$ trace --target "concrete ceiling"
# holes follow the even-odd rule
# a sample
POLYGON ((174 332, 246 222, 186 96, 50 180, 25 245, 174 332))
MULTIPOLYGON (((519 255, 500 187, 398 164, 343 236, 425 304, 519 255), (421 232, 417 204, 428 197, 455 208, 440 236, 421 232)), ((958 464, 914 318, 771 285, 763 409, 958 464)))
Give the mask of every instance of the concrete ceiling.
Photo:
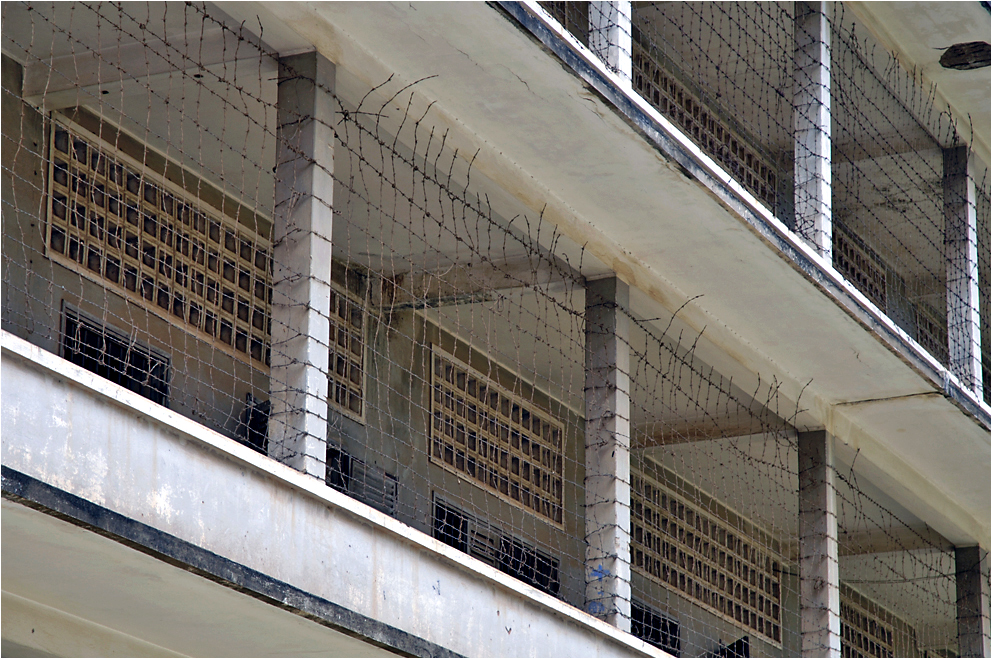
POLYGON ((249 656, 332 657, 375 657, 400 656, 164 562, 108 538, 6 499, 2 501, 3 609, 2 628, 3 656, 192 656, 241 657, 249 656))
POLYGON ((957 2, 846 2, 886 49, 895 53, 905 68, 917 71, 923 80, 936 85, 936 94, 947 101, 966 137, 970 128, 974 136, 973 148, 987 166, 990 162, 990 133, 992 129, 992 113, 989 108, 992 95, 992 78, 988 67, 964 71, 943 68, 939 63, 941 54, 952 45, 976 41, 992 42, 992 19, 986 6, 976 0, 957 2))

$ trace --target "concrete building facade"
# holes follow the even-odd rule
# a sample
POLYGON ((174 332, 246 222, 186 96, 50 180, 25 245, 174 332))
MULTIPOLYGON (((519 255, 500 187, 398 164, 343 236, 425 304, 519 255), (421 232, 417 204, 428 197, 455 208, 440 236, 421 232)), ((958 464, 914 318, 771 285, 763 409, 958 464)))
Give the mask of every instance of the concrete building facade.
POLYGON ((2 446, 4 655, 989 656, 990 504, 988 7, 982 3, 623 3, 25 3, 3 4, 2 446))

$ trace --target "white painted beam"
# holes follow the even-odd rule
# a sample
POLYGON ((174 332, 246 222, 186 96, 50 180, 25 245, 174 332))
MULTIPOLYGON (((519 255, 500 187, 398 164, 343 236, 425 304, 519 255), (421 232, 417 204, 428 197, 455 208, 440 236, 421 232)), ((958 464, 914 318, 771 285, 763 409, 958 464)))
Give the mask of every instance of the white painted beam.
POLYGON ((794 119, 795 127, 795 231, 812 245, 820 255, 830 260, 832 252, 831 173, 830 58, 830 29, 826 2, 795 2, 794 119))
POLYGON ((307 474, 323 479, 325 475, 331 280, 333 163, 334 134, 331 128, 335 107, 329 90, 334 89, 335 67, 319 54, 309 53, 281 59, 279 68, 276 185, 273 248, 274 256, 270 393, 269 454, 307 474))
POLYGON ((799 554, 802 657, 840 657, 840 606, 837 511, 835 481, 833 439, 825 430, 798 433, 799 464, 799 518, 800 538, 799 554))
POLYGON ((967 146, 960 146, 944 150, 943 187, 944 201, 946 273, 947 281, 947 312, 949 368, 965 386, 970 387, 980 399, 983 393, 981 354, 980 307, 978 272, 978 247, 976 193, 967 146))
POLYGON ((630 631, 631 617, 630 549, 630 321, 624 310, 629 308, 629 286, 617 277, 591 281, 586 288, 586 429, 585 450, 586 608, 588 612, 625 631, 630 631))

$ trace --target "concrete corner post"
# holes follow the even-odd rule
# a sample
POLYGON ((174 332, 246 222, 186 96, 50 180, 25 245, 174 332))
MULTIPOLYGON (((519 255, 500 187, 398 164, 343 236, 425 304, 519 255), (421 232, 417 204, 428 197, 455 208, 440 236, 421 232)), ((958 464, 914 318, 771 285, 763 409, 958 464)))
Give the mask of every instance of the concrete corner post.
POLYGON ((943 150, 943 181, 947 294, 948 353, 950 370, 979 397, 983 396, 978 268, 978 239, 975 183, 970 169, 968 147, 960 146, 943 150))
POLYGON ((992 643, 990 643, 990 571, 989 552, 978 546, 955 548, 957 604, 958 657, 992 657, 992 643))
POLYGON ((586 289, 586 370, 585 391, 586 413, 585 466, 586 611, 629 633, 631 624, 630 541, 630 352, 629 348, 630 322, 623 310, 629 306, 629 286, 614 277, 590 282, 586 289))
POLYGON ((315 52, 283 58, 279 61, 275 212, 273 233, 274 253, 269 440, 269 454, 308 475, 325 478, 332 234, 333 100, 329 91, 334 87, 335 71, 333 64, 315 52))
POLYGON ((800 588, 802 657, 840 657, 840 605, 837 512, 833 447, 833 438, 825 431, 799 432, 798 442, 799 466, 799 527, 800 531, 799 558, 800 588))
POLYGON ((617 73, 629 88, 632 80, 632 50, 631 1, 599 1, 595 0, 589 3, 589 47, 607 66, 611 70, 617 73))
POLYGON ((831 164, 830 57, 830 28, 826 2, 795 2, 794 122, 795 198, 795 231, 812 245, 820 255, 828 259, 832 258, 831 164))

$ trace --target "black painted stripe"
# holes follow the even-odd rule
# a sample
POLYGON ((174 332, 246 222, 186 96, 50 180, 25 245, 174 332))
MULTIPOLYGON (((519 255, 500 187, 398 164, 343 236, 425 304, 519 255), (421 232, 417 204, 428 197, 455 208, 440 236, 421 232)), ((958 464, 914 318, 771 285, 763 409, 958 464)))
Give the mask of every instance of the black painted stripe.
POLYGON ((99 534, 160 560, 363 641, 405 656, 446 657, 462 656, 431 642, 341 606, 159 530, 50 485, 3 465, 0 471, 3 498, 22 504, 99 534))

